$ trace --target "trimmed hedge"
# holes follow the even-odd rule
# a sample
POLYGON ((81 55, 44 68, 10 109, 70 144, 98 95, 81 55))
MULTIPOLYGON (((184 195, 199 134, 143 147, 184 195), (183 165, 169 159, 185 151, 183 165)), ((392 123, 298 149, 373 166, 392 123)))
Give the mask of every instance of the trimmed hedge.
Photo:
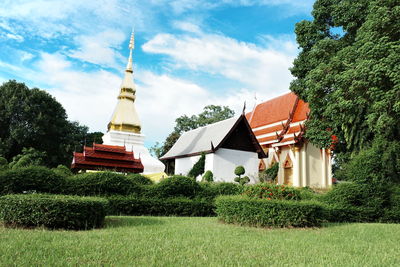
POLYGON ((197 197, 210 199, 214 199, 218 196, 223 195, 239 195, 243 193, 245 186, 239 184, 226 182, 219 182, 215 183, 201 183, 199 184, 201 188, 200 192, 197 195, 197 197))
POLYGON ((270 200, 252 198, 245 196, 221 196, 216 199, 216 212, 219 219, 227 223, 232 223, 236 224, 263 227, 310 227, 319 226, 323 218, 322 206, 318 203, 309 201, 270 200))
POLYGON ((81 197, 58 195, 34 194, 18 194, 16 195, 8 195, 0 197, 0 220, 2 220, 5 226, 12 227, 32 227, 43 226, 47 228, 55 229, 60 228, 77 230, 82 229, 88 229, 97 228, 102 226, 106 215, 107 200, 99 198, 81 197))
POLYGON ((62 176, 45 167, 39 166, 33 166, 17 169, 11 169, 0 172, 0 195, 11 194, 15 194, 27 192, 50 193, 59 193, 65 185, 65 178, 62 176))
POLYGON ((254 198, 266 199, 271 200, 271 199, 286 200, 300 200, 301 197, 300 190, 296 189, 293 187, 282 185, 277 185, 269 183, 259 183, 261 184, 250 185, 245 187, 243 194, 244 195, 254 198))
POLYGON ((142 185, 151 185, 155 183, 149 178, 140 174, 130 174, 126 176, 128 178, 134 182, 134 183, 142 185))
POLYGON ((108 198, 109 202, 110 213, 113 215, 141 215, 164 216, 215 216, 213 202, 205 200, 181 198, 169 198, 165 199, 155 198, 140 198, 132 196, 131 197, 116 196, 108 198))
POLYGON ((201 189, 200 185, 192 178, 181 176, 176 175, 162 180, 154 186, 153 190, 155 190, 154 194, 161 198, 174 197, 183 197, 194 198, 200 193, 201 189))
POLYGON ((124 175, 110 172, 94 172, 90 173, 85 173, 72 176, 67 178, 65 187, 63 193, 66 194, 86 196, 98 196, 121 195, 129 195, 133 193, 139 193, 141 190, 141 186, 132 179, 124 175))

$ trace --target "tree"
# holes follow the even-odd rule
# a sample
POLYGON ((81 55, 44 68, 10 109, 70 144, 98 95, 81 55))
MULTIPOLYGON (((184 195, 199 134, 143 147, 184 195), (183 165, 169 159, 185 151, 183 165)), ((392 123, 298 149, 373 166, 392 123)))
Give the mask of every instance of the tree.
POLYGON ((229 107, 225 106, 208 105, 204 107, 203 112, 197 115, 193 115, 189 118, 186 114, 179 117, 175 120, 176 124, 173 131, 169 134, 163 144, 158 143, 150 149, 155 156, 160 157, 169 151, 171 148, 179 138, 182 133, 200 127, 233 117, 235 113, 229 107))
POLYGON ((22 153, 14 157, 13 158, 11 162, 9 164, 9 168, 12 169, 16 169, 24 167, 35 166, 43 166, 45 162, 46 154, 45 152, 41 152, 33 148, 26 149, 28 148, 22 148, 22 153))
POLYGON ((193 178, 196 179, 197 177, 198 176, 204 173, 205 164, 206 158, 206 156, 203 152, 200 157, 198 161, 193 165, 192 169, 188 172, 188 176, 193 178))
POLYGON ((33 148, 39 151, 46 153, 45 160, 46 165, 50 167, 54 167, 60 164, 70 165, 72 157, 72 152, 80 145, 88 131, 87 126, 82 126, 75 122, 68 121, 66 113, 61 104, 56 101, 56 99, 46 92, 36 88, 30 89, 23 83, 19 83, 13 80, 3 83, 0 87, 0 154, 9 161, 15 156, 22 153, 23 148, 33 148))
POLYGON ((299 56, 295 60, 291 72, 296 78, 292 83, 290 88, 301 98, 309 103, 311 112, 307 125, 307 138, 313 143, 321 147, 329 147, 331 143, 331 135, 338 136, 339 142, 336 147, 336 153, 357 152, 369 146, 375 138, 380 138, 389 142, 400 139, 400 19, 400 9, 399 2, 394 0, 316 0, 312 13, 314 19, 310 21, 303 21, 296 24, 296 30, 297 41, 301 49, 299 56))
POLYGON ((214 178, 213 174, 211 170, 207 170, 203 176, 202 178, 202 182, 212 182, 214 181, 213 177, 214 178))

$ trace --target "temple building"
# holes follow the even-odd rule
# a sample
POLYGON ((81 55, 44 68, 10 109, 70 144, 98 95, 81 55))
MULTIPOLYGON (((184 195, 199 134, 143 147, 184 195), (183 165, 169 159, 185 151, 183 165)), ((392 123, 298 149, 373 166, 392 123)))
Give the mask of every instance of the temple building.
POLYGON ((218 122, 183 133, 173 146, 161 159, 175 161, 175 174, 187 175, 194 165, 200 158, 201 154, 205 154, 205 162, 204 171, 211 170, 214 176, 214 181, 233 182, 235 177, 234 171, 236 167, 240 165, 244 167, 246 171, 245 175, 249 177, 251 182, 254 183, 258 181, 258 176, 260 159, 266 157, 264 152, 253 133, 245 115, 238 116, 218 122))
POLYGON ((85 146, 82 153, 74 152, 72 164, 71 169, 76 171, 89 170, 109 170, 118 172, 129 173, 139 173, 143 172, 143 166, 140 159, 135 159, 133 152, 129 152, 125 150, 125 147, 121 146, 114 146, 97 144, 93 144, 93 147, 89 147, 85 146))
POLYGON ((129 151, 133 151, 136 158, 140 158, 144 167, 143 174, 163 173, 165 168, 164 164, 157 159, 152 157, 144 144, 145 135, 141 134, 142 125, 135 107, 136 94, 136 90, 133 78, 133 71, 132 52, 134 48, 134 33, 132 33, 129 45, 130 53, 127 66, 125 72, 118 97, 118 101, 109 123, 108 124, 108 131, 103 137, 103 144, 110 145, 124 146, 129 151))
POLYGON ((301 100, 293 93, 288 93, 257 105, 252 112, 247 113, 246 116, 259 143, 268 155, 268 158, 260 161, 260 170, 271 167, 275 163, 279 163, 279 170, 277 179, 277 183, 291 185, 298 187, 305 186, 325 188, 332 185, 331 153, 329 149, 321 149, 308 142, 304 137, 305 129, 304 125, 307 119, 309 112, 308 104, 301 100))

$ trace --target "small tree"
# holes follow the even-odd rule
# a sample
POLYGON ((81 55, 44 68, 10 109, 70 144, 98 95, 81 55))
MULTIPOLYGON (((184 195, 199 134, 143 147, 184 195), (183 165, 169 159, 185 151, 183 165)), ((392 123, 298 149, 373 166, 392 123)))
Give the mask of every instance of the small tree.
POLYGON ((203 176, 202 179, 203 182, 213 182, 213 175, 212 171, 208 170, 207 170, 203 176))
POLYGON ((240 177, 245 174, 245 168, 242 166, 237 166, 234 171, 234 174, 238 176, 234 179, 234 181, 239 183, 239 184, 243 185, 249 182, 250 180, 248 176, 240 177))
POLYGON ((0 171, 3 170, 8 169, 8 162, 5 158, 0 156, 0 171))
POLYGON ((205 161, 205 154, 203 153, 199 159, 193 166, 191 170, 189 171, 188 176, 194 178, 195 178, 200 175, 204 173, 205 161))
POLYGON ((46 153, 32 148, 26 149, 28 148, 22 148, 22 153, 12 158, 14 159, 9 163, 9 168, 12 169, 16 169, 24 167, 33 166, 41 166, 46 164, 44 164, 44 160, 46 157, 46 153))

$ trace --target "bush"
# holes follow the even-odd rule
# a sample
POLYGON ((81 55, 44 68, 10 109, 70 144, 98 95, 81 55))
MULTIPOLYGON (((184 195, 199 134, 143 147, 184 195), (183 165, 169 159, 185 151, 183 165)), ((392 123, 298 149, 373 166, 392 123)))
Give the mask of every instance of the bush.
POLYGON ((368 183, 372 181, 377 182, 389 182, 400 183, 400 156, 399 152, 400 148, 400 141, 394 141, 390 142, 377 138, 373 142, 371 147, 361 151, 350 159, 347 163, 343 165, 342 169, 337 171, 335 175, 339 180, 344 180, 368 183))
POLYGON ((155 183, 149 178, 140 174, 130 174, 126 176, 134 182, 134 183, 142 185, 151 185, 155 183))
POLYGON ((369 222, 378 220, 383 214, 384 210, 389 204, 390 193, 387 185, 376 182, 364 183, 345 182, 335 185, 332 190, 327 193, 321 200, 330 205, 337 212, 343 211, 346 213, 342 215, 336 215, 339 217, 343 217, 347 216, 349 217, 342 221, 348 221, 369 222))
POLYGON ((202 178, 202 182, 213 182, 213 175, 212 171, 208 170, 207 170, 203 176, 202 178))
POLYGON ((188 177, 182 176, 176 176, 178 175, 164 179, 154 186, 157 194, 160 198, 177 197, 186 197, 193 198, 200 193, 201 189, 200 185, 193 179, 188 177))
POLYGON ((25 167, 34 166, 41 166, 45 165, 45 163, 46 153, 35 149, 33 148, 22 148, 22 153, 14 157, 13 158, 11 162, 9 164, 9 168, 12 169, 17 169, 25 167))
POLYGON ((391 187, 390 192, 391 193, 389 205, 384 211, 384 212, 383 216, 381 220, 382 222, 395 223, 400 223, 400 185, 396 185, 391 187))
POLYGON ((278 185, 267 183, 263 183, 259 184, 246 186, 243 195, 254 198, 266 199, 271 200, 271 199, 286 200, 300 200, 300 190, 290 187, 283 185, 278 185))
POLYGON ((276 179, 278 174, 279 168, 279 163, 274 163, 271 167, 262 172, 262 178, 263 182, 272 181, 270 182, 275 182, 276 179))
POLYGON ((244 186, 237 184, 226 182, 220 182, 216 183, 200 183, 201 190, 197 196, 197 197, 202 198, 213 199, 221 195, 238 195, 242 193, 244 189, 244 186))
POLYGON ((107 201, 103 199, 97 198, 79 197, 59 195, 27 194, 21 195, 9 195, 0 197, 0 218, 7 227, 33 227, 42 226, 53 229, 59 228, 79 230, 80 229, 89 229, 102 227, 106 213, 107 201))
POLYGON ((166 199, 156 198, 140 198, 132 196, 125 197, 119 196, 109 197, 110 209, 112 214, 117 215, 134 215, 138 216, 141 215, 164 216, 211 216, 215 215, 213 202, 205 200, 181 198, 170 198, 166 199))
POLYGON ((317 202, 303 201, 271 200, 251 198, 246 196, 221 196, 216 199, 216 212, 219 219, 227 223, 233 223, 241 225, 245 225, 263 227, 310 227, 319 226, 323 218, 322 207, 317 202))
POLYGON ((0 171, 8 169, 8 162, 6 158, 0 156, 0 171))
POLYGON ((58 165, 57 168, 53 168, 52 171, 57 174, 61 176, 65 177, 65 178, 73 175, 72 171, 69 169, 71 168, 69 168, 64 165, 58 165))
POLYGON ((134 193, 140 192, 142 188, 138 184, 131 179, 124 175, 110 172, 94 172, 88 173, 80 174, 67 178, 67 184, 64 191, 65 194, 71 194, 87 196, 128 195, 134 193))
POLYGON ((19 169, 11 169, 1 172, 0 173, 0 194, 15 194, 22 193, 28 191, 44 193, 59 193, 65 185, 65 179, 61 176, 55 173, 51 170, 45 167, 37 166, 28 167, 19 169))
POLYGON ((188 175, 190 177, 195 178, 200 175, 204 173, 205 161, 206 158, 205 154, 202 154, 198 161, 197 161, 189 172, 188 175))

